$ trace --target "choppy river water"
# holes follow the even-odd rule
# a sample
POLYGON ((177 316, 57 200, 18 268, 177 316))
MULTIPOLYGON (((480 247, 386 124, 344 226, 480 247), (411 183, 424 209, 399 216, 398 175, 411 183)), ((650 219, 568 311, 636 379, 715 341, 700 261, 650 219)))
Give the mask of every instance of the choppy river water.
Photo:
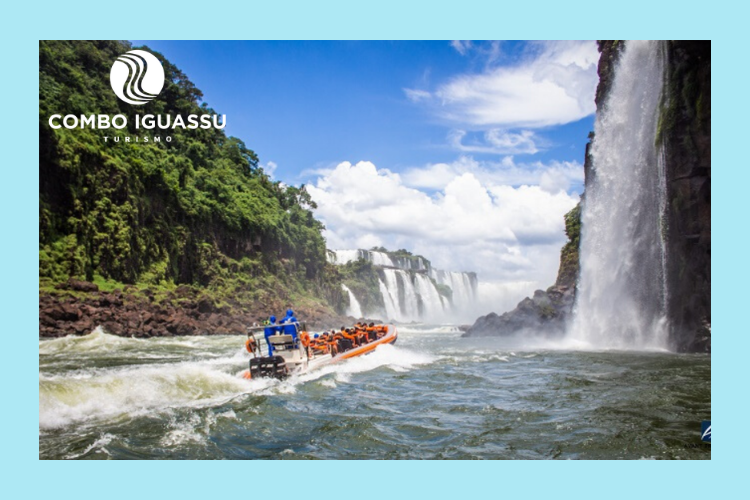
POLYGON ((283 381, 244 380, 239 375, 249 361, 240 336, 225 336, 137 339, 113 337, 98 330, 88 336, 39 341, 39 453, 41 459, 216 458, 232 459, 369 458, 402 459, 632 459, 657 458, 710 459, 710 445, 700 443, 701 420, 711 420, 710 356, 651 352, 599 352, 560 350, 547 346, 526 347, 510 345, 499 339, 462 339, 454 326, 400 326, 397 345, 381 347, 374 353, 283 381))

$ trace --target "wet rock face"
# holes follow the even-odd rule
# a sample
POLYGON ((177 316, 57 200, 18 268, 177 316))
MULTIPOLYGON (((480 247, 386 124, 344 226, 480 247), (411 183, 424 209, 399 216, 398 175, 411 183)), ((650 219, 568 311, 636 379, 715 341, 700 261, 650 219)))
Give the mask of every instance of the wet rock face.
POLYGON ((552 286, 545 291, 537 290, 532 298, 526 298, 519 303, 515 309, 500 315, 491 313, 478 319, 462 336, 467 337, 496 336, 509 336, 529 333, 542 334, 548 336, 561 336, 565 331, 567 319, 571 314, 575 297, 574 288, 566 286, 552 286))
POLYGON ((675 350, 690 352, 710 352, 711 338, 711 85, 711 54, 710 41, 675 41, 668 44, 669 70, 667 100, 662 110, 663 129, 662 134, 665 151, 668 200, 667 274, 669 294, 668 312, 670 323, 670 340, 675 350))

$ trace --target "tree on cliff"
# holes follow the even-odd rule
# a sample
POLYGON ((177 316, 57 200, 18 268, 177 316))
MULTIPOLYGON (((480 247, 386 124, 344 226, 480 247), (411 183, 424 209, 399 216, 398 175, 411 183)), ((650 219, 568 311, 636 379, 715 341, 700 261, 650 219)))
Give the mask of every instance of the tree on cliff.
POLYGON ((122 137, 144 137, 144 130, 134 129, 135 113, 177 116, 215 114, 202 100, 203 94, 183 73, 160 54, 152 51, 163 65, 167 82, 159 97, 138 108, 119 101, 109 87, 109 70, 115 58, 132 48, 128 42, 100 41, 41 41, 40 46, 40 99, 39 122, 40 144, 40 278, 55 282, 78 276, 92 281, 95 275, 126 283, 217 285, 237 274, 258 275, 276 274, 301 280, 316 278, 325 265, 325 243, 321 233, 324 226, 313 217, 310 197, 303 188, 285 187, 271 180, 259 166, 258 156, 239 139, 227 136, 222 129, 177 129, 159 132, 173 137, 171 142, 125 143, 122 137), (50 115, 123 114, 129 119, 125 129, 52 129, 48 122, 50 115))

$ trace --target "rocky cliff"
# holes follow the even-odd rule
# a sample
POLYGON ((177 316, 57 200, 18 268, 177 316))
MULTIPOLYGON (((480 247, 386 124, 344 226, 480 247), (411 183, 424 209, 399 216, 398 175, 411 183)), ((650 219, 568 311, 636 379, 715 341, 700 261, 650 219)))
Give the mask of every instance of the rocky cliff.
MULTIPOLYGON (((249 326, 260 324, 271 314, 281 315, 289 307, 289 303, 272 296, 253 302, 231 299, 226 301, 220 300, 198 287, 182 285, 168 291, 130 285, 110 290, 102 290, 94 283, 73 279, 58 285, 55 291, 41 294, 39 308, 40 337, 57 337, 88 334, 99 325, 109 334, 142 338, 158 336, 198 335, 213 334, 217 335, 244 334, 249 326)), ((294 310, 310 329, 328 328, 332 325, 346 324, 353 320, 334 313, 331 308, 312 300, 294 301, 294 310)))
MULTIPOLYGON (((692 41, 672 41, 667 44, 667 65, 666 86, 662 102, 656 142, 664 146, 668 203, 664 230, 666 234, 668 297, 667 310, 670 326, 670 345, 677 351, 710 352, 710 108, 710 85, 711 63, 710 42, 692 41)), ((540 331, 555 335, 564 330, 575 301, 575 284, 579 268, 578 257, 580 226, 580 205, 566 216, 566 232, 569 238, 561 253, 561 263, 556 284, 545 291, 537 290, 532 298, 524 299, 514 310, 501 315, 493 313, 478 319, 463 336, 506 335, 540 331)), ((598 112, 602 110, 612 84, 617 60, 625 43, 618 41, 600 41, 598 45, 601 54, 598 69, 600 79, 595 98, 598 112)), ((586 149, 584 166, 586 187, 595 181, 589 152, 589 144, 586 149)))
POLYGON ((667 45, 668 59, 667 91, 663 101, 658 139, 665 149, 668 202, 666 218, 668 226, 667 254, 668 313, 670 324, 670 341, 677 351, 708 352, 711 346, 711 81, 711 41, 672 41, 667 45))

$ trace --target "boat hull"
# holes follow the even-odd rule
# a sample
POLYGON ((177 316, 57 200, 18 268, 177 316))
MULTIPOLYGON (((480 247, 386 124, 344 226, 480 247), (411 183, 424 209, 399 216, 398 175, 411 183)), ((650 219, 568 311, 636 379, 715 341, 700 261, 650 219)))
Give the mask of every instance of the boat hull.
POLYGON ((322 353, 309 356, 305 348, 300 345, 298 349, 281 352, 276 355, 267 357, 258 357, 250 359, 250 369, 243 372, 243 377, 248 379, 255 378, 272 378, 283 379, 296 374, 300 374, 332 364, 371 353, 380 346, 395 343, 398 338, 398 332, 394 325, 387 325, 388 331, 383 337, 333 356, 326 353, 322 353))

